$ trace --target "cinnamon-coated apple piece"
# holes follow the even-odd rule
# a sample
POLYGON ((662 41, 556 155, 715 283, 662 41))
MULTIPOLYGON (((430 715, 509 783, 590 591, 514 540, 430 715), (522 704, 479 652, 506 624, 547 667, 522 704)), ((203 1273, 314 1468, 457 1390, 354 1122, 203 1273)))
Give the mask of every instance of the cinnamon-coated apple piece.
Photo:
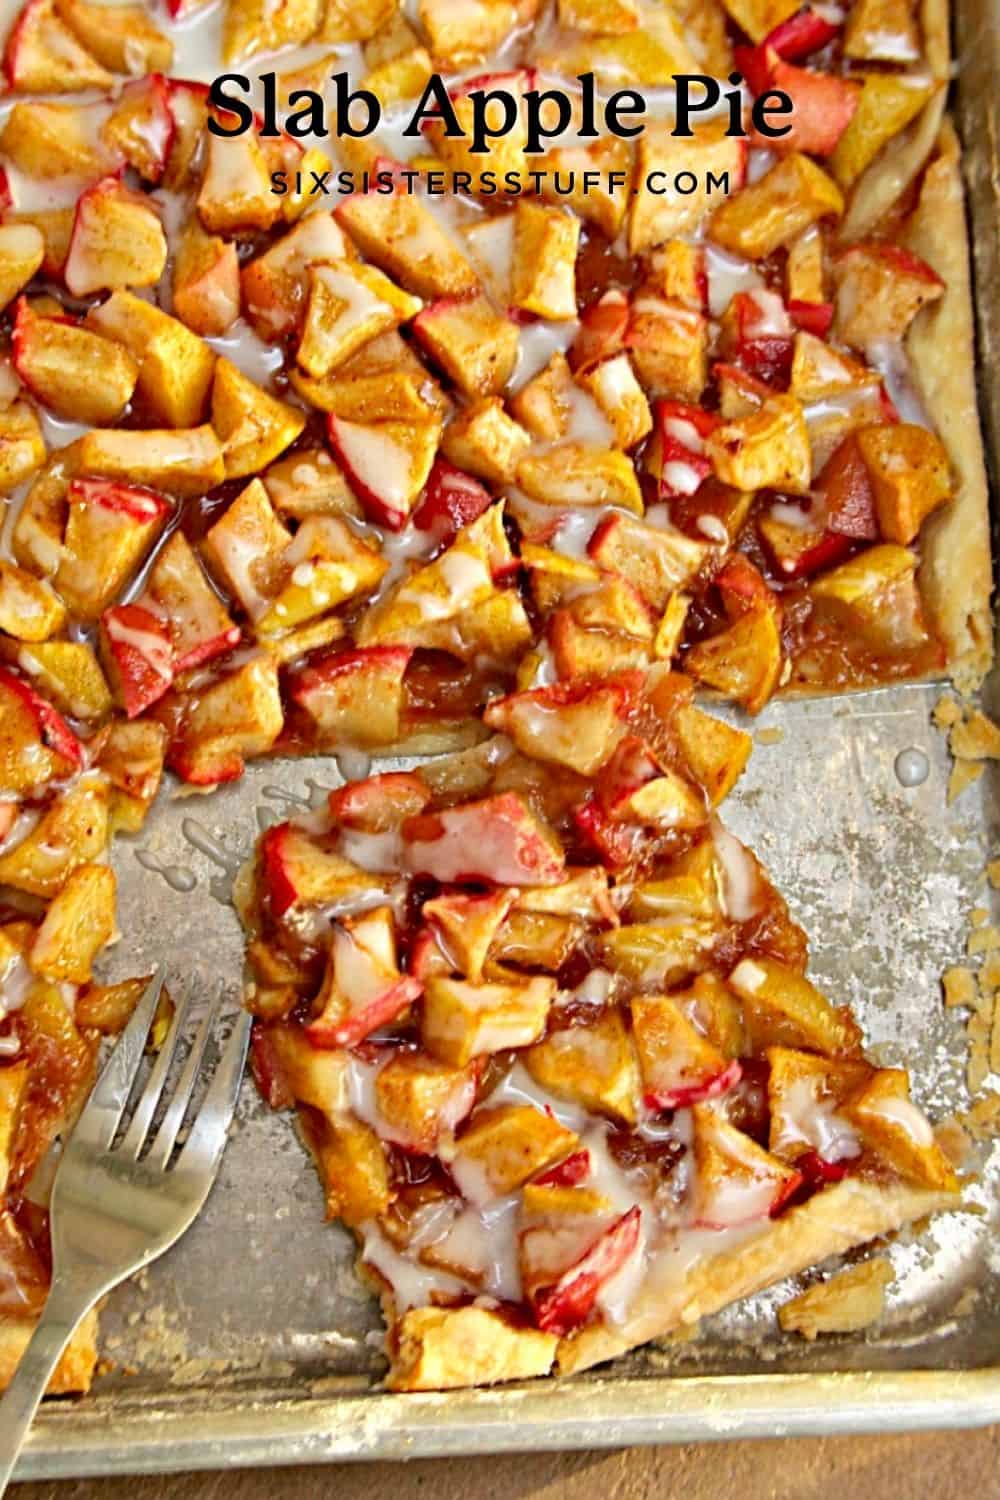
POLYGON ((48 585, 15 564, 0 560, 0 630, 15 640, 40 644, 59 632, 64 626, 66 619, 65 607, 48 585))
POLYGON ((448 1166, 466 1197, 473 1202, 482 1202, 514 1192, 528 1180, 571 1155, 579 1143, 576 1134, 557 1121, 553 1115, 528 1104, 509 1103, 478 1108, 456 1143, 453 1156, 449 1153, 448 1166))
POLYGON ((57 983, 83 984, 89 982, 94 958, 115 933, 116 881, 114 873, 107 865, 85 865, 74 870, 49 906, 29 950, 28 961, 33 972, 57 983))
POLYGON ((85 297, 97 291, 156 285, 163 273, 167 256, 167 243, 161 219, 146 196, 126 188, 117 177, 107 177, 88 189, 78 201, 64 274, 67 287, 74 296, 85 297))
POLYGON ((155 185, 160 183, 165 173, 176 131, 174 116, 171 108, 168 81, 161 72, 151 72, 145 77, 136 79, 124 85, 109 115, 101 127, 100 139, 107 148, 137 171, 145 182, 155 185))
POLYGON ((136 75, 171 71, 174 49, 168 37, 156 27, 141 4, 108 7, 85 0, 56 0, 57 14, 96 61, 113 73, 136 75))
POLYGON ((374 1094, 385 1137, 408 1150, 425 1154, 433 1151, 443 1135, 452 1133, 473 1108, 480 1067, 475 1063, 456 1068, 419 1052, 403 1051, 397 1053, 379 1071, 375 1081, 374 1094))
POLYGON ((44 259, 45 249, 43 236, 35 226, 30 224, 7 223, 0 226, 0 306, 6 307, 33 277, 41 266, 44 259))
POLYGON ((163 726, 151 719, 124 720, 116 719, 107 727, 107 737, 96 762, 107 778, 110 789, 109 819, 111 832, 137 832, 141 829, 157 795, 161 783, 167 747, 167 732, 163 726))
POLYGON ((843 1115, 856 1129, 867 1147, 904 1178, 945 1191, 956 1191, 959 1184, 954 1169, 936 1140, 931 1124, 909 1098, 909 1079, 904 1069, 879 1069, 846 1099, 843 1106, 843 1115))
POLYGON ((0 882, 35 896, 50 898, 56 894, 73 870, 84 864, 96 862, 106 849, 109 835, 108 813, 111 791, 100 773, 84 773, 76 779, 48 805, 39 820, 23 839, 0 858, 0 882))
POLYGON ((661 531, 635 518, 613 513, 598 525, 588 545, 588 555, 604 569, 620 574, 636 588, 654 609, 664 609, 672 593, 692 581, 704 565, 711 552, 710 546, 677 533, 661 531))
POLYGON ((327 433, 330 446, 350 485, 372 520, 395 531, 401 530, 423 490, 436 455, 441 431, 440 422, 434 419, 411 422, 388 421, 363 424, 343 419, 331 413, 328 418, 327 433))
POLYGON ((565 871, 565 855, 554 833, 534 815, 518 793, 510 792, 411 818, 403 826, 405 866, 413 872, 427 874, 443 882, 480 880, 503 885, 557 885, 565 871))
POLYGON ((171 745, 168 764, 186 781, 195 785, 212 785, 237 779, 242 775, 246 759, 269 751, 282 729, 284 718, 278 686, 277 662, 265 654, 235 667, 206 688, 192 691, 180 730, 171 745))
POLYGON ((474 270, 419 196, 402 190, 386 193, 373 191, 356 193, 344 199, 335 210, 336 219, 366 257, 418 296, 428 298, 460 296, 476 290, 477 280, 474 270))
POLYGON ((524 1051, 522 1059, 535 1081, 557 1096, 578 1104, 584 1108, 633 1125, 638 1117, 641 1085, 634 1044, 616 1007, 607 1007, 585 1025, 571 1025, 549 1032, 545 1039, 524 1051))
POLYGON ((86 620, 96 620, 138 570, 172 513, 172 505, 163 495, 141 485, 123 484, 111 479, 75 478, 70 483, 61 559, 54 579, 57 590, 73 613, 86 620))
POLYGON ((752 1138, 729 1123, 720 1110, 709 1104, 702 1103, 693 1105, 695 1174, 694 1223, 700 1227, 718 1230, 730 1228, 774 1216, 802 1182, 801 1174, 756 1144, 752 1138))
POLYGON ((848 1007, 834 1007, 804 975, 773 959, 755 958, 742 960, 728 977, 728 983, 742 999, 750 1039, 755 1052, 770 1044, 812 1049, 834 1057, 852 1057, 859 1051, 861 1035, 848 1007))
POLYGON ((403 678, 412 655, 411 647, 375 646, 362 649, 330 653, 307 665, 295 676, 290 685, 291 697, 304 711, 314 728, 319 744, 334 747, 346 745, 371 748, 396 742, 399 737, 404 698, 403 678))
POLYGON ((625 678, 607 683, 555 684, 492 701, 484 712, 485 724, 508 735, 526 755, 574 770, 585 776, 594 775, 612 754, 626 730, 626 718, 634 698, 634 683, 625 678))
MULTIPOLYGON (((453 969, 477 985, 483 977, 483 968, 492 945, 516 898, 513 891, 498 890, 479 894, 443 894, 423 904, 422 913, 424 920, 430 923, 437 936, 438 945, 449 960, 453 969)), ((410 816, 422 811, 420 807, 414 809, 410 816)))
POLYGON ((259 853, 261 876, 273 915, 281 918, 294 906, 304 907, 336 903, 358 890, 378 891, 384 888, 385 880, 362 871, 333 849, 329 848, 294 823, 282 823, 267 831, 261 844, 259 853))
POLYGON ((226 653, 239 643, 241 633, 208 581, 197 557, 183 533, 176 530, 158 552, 140 602, 145 601, 165 617, 172 641, 177 672, 187 671, 226 653))
POLYGON ((139 371, 133 356, 118 344, 63 317, 36 316, 24 296, 16 304, 12 343, 14 367, 22 383, 41 403, 68 420, 94 425, 113 422, 122 415, 135 389, 139 371))
POLYGON ((211 415, 212 425, 222 444, 226 479, 245 477, 264 469, 299 437, 305 426, 305 414, 299 409, 275 397, 258 385, 227 359, 219 358, 215 366, 211 398, 211 415))
POLYGON ((100 636, 100 656, 114 699, 130 719, 135 718, 165 694, 173 682, 176 666, 172 638, 168 621, 139 604, 131 603, 106 609, 101 617, 100 636))
POLYGON ((166 491, 181 498, 202 494, 222 483, 224 476, 222 447, 212 428, 207 425, 184 430, 164 429, 157 430, 113 429, 94 430, 84 435, 77 451, 78 470, 97 476, 166 491))
POLYGON ((0 666, 0 700, 3 706, 3 727, 0 733, 0 760, 3 786, 10 791, 24 793, 41 786, 54 777, 82 769, 85 761, 85 753, 82 745, 60 714, 38 693, 27 679, 0 666))
POLYGON ((17 93, 72 93, 91 89, 108 90, 113 82, 112 76, 82 44, 57 13, 55 0, 27 0, 9 35, 3 57, 3 69, 9 91, 17 93))
POLYGON ((312 1045, 323 1047, 353 1047, 376 1029, 394 1021, 422 993, 422 984, 410 975, 401 975, 397 966, 395 928, 391 907, 380 907, 354 918, 346 918, 335 927, 323 982, 305 1031, 312 1045))
POLYGON ((675 1109, 724 1094, 740 1080, 740 1062, 725 1057, 703 1034, 673 995, 633 996, 631 1003, 633 1030, 647 1107, 655 1109, 675 1109))
POLYGON ((119 290, 88 314, 87 326, 125 346, 139 365, 137 391, 144 414, 154 421, 176 428, 194 428, 204 417, 216 361, 215 352, 181 321, 128 291, 119 290))
POLYGON ((432 976, 426 980, 421 1023, 421 1037, 424 1046, 431 1054, 457 1067, 463 1066, 475 1057, 512 1048, 523 1047, 537 1041, 543 1032, 548 1011, 556 992, 556 980, 538 976, 526 977, 523 982, 476 984, 443 976, 432 976))
POLYGON ((175 256, 173 274, 173 308, 178 318, 195 333, 207 337, 224 335, 236 321, 240 312, 240 267, 235 243, 205 232, 196 219, 184 227, 175 256))

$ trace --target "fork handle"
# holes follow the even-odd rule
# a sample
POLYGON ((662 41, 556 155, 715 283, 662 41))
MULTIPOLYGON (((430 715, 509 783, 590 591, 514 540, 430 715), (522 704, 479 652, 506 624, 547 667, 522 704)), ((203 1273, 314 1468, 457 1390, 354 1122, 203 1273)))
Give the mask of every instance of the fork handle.
POLYGON ((96 1299, 57 1281, 53 1284, 41 1317, 33 1332, 0 1405, 0 1496, 4 1495, 26 1435, 60 1357, 76 1328, 96 1299))

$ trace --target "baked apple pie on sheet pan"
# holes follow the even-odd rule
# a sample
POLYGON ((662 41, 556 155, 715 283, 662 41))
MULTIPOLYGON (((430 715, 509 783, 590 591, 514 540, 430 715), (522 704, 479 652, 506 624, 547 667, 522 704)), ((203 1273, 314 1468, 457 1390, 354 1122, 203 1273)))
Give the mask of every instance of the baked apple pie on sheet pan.
MULTIPOLYGON (((753 716, 776 694, 831 693, 949 675, 972 688, 991 663, 988 505, 976 410, 966 236, 956 137, 946 115, 949 22, 941 0, 863 0, 798 8, 795 0, 421 0, 417 6, 332 0, 101 7, 93 0, 35 0, 8 9, 2 130, 0 482, 6 500, 0 587, 0 1377, 8 1379, 47 1292, 44 1160, 88 1092, 102 1038, 122 1029, 142 983, 101 984, 91 964, 117 931, 109 839, 142 828, 166 772, 204 793, 264 755, 413 756, 415 766, 349 780, 323 806, 267 829, 239 879, 256 1084, 272 1108, 296 1110, 331 1213, 356 1233, 361 1271, 383 1298, 392 1388, 431 1389, 579 1370, 957 1201, 959 1178, 901 1071, 868 1061, 856 1019, 806 977, 807 940, 755 855, 726 829, 723 803, 747 763, 752 737, 710 706, 721 696, 753 716), (280 100, 345 70, 382 103, 382 133, 307 141, 255 121, 239 135, 207 87, 224 70, 276 74, 280 100), (659 104, 635 140, 565 131, 539 154, 526 152, 525 95, 592 72, 602 93, 633 86, 659 104), (688 139, 672 135, 668 91, 677 73, 727 78, 737 68, 750 98, 782 89, 795 101, 788 134, 732 136, 709 114, 688 139), (512 126, 481 155, 431 117, 415 139, 393 128, 438 72, 460 122, 484 87, 508 96, 512 126), (624 190, 491 192, 487 172, 620 173, 624 190), (309 196, 309 175, 348 167, 361 184, 352 194, 309 196), (722 173, 729 192, 654 192, 652 182, 722 173), (465 173, 462 191, 430 191, 439 173, 465 173)), ((73 1339, 52 1389, 86 1390, 98 1356, 94 1319, 73 1339)))

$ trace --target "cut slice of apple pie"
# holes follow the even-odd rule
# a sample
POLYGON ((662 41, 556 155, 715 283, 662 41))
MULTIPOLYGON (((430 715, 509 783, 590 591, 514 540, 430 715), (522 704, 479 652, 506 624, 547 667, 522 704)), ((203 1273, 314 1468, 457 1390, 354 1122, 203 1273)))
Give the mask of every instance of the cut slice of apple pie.
POLYGON ((381 773, 334 790, 325 809, 268 829, 239 895, 249 934, 247 1003, 257 1016, 252 1053, 257 1084, 273 1108, 295 1107, 324 1184, 328 1208, 357 1234, 360 1270, 383 1295, 393 1389, 430 1389, 576 1370, 693 1321, 743 1295, 957 1201, 958 1181, 929 1124, 910 1099, 907 1073, 870 1064, 850 1008, 834 1005, 806 978, 806 938, 754 855, 723 826, 716 809, 749 757, 750 737, 696 707, 692 680, 663 666, 585 684, 526 690, 491 703, 485 719, 502 732, 474 748, 409 771, 381 773))

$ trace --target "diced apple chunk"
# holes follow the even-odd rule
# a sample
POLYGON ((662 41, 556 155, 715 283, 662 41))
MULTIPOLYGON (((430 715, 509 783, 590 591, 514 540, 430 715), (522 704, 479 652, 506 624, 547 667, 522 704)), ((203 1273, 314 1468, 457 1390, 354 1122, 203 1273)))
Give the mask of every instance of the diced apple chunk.
POLYGON ((718 121, 698 128, 688 140, 674 136, 672 121, 648 123, 639 139, 636 186, 629 213, 628 240, 630 253, 636 256, 675 237, 694 233, 714 206, 713 198, 721 190, 709 188, 709 173, 718 183, 728 182, 727 192, 737 192, 743 185, 746 160, 746 142, 725 133, 718 121), (692 174, 698 189, 683 196, 677 192, 663 192, 659 185, 676 179, 680 173, 692 174))
POLYGON ((957 1192, 958 1182, 953 1168, 936 1140, 931 1126, 919 1109, 910 1101, 908 1076, 903 1069, 879 1069, 872 1078, 845 1101, 842 1114, 857 1128, 865 1144, 903 1177, 935 1189, 957 1192))
POLYGON ((201 546, 210 567, 229 593, 235 597, 251 619, 257 620, 266 613, 284 570, 284 557, 292 541, 291 534, 276 515, 261 480, 253 479, 205 535, 201 546))
POLYGON ((166 752, 167 734, 163 726, 151 719, 130 721, 115 719, 108 727, 107 738, 98 760, 99 767, 107 777, 111 791, 110 812, 110 831, 137 832, 143 825, 157 794, 161 782, 166 752))
POLYGON ((860 1033, 847 1007, 836 1008, 801 974, 772 959, 756 958, 743 960, 726 981, 741 996, 752 1043, 756 1051, 767 1045, 779 1045, 817 1050, 831 1056, 852 1056, 859 1050, 860 1033))
POLYGON ((283 727, 283 714, 278 687, 277 664, 264 654, 251 659, 194 696, 178 736, 170 749, 169 764, 186 781, 195 785, 212 785, 237 779, 243 772, 245 759, 268 752, 283 727))
POLYGON ((36 317, 23 297, 17 305, 13 335, 14 365, 20 379, 38 400, 60 416, 80 423, 112 423, 124 412, 136 385, 139 368, 131 355, 117 344, 61 318, 36 317))
POLYGON ((0 882, 33 895, 49 898, 54 897, 75 868, 98 860, 107 845, 109 790, 101 775, 86 774, 77 780, 51 804, 28 834, 8 852, 0 856, 0 882))
POLYGON ((473 268, 449 238, 421 198, 414 194, 399 191, 387 194, 373 191, 349 196, 336 209, 336 218, 366 256, 418 296, 429 298, 461 296, 476 289, 477 279, 473 268))
POLYGON ((136 717, 166 693, 174 678, 175 664, 171 634, 167 622, 140 605, 126 604, 106 610, 101 619, 101 659, 116 702, 130 719, 136 717))
POLYGON ((134 576, 171 514, 172 506, 161 494, 138 486, 97 479, 73 479, 68 489, 69 503, 61 559, 55 579, 56 588, 71 611, 86 620, 96 620, 134 576))
POLYGON ((107 716, 112 706, 109 690, 92 648, 88 643, 60 640, 50 640, 23 647, 15 647, 8 658, 38 686, 40 692, 62 713, 86 722, 99 721, 107 716))
POLYGON ((631 1002, 633 1030, 647 1106, 657 1109, 676 1109, 723 1094, 740 1080, 739 1062, 728 1060, 700 1031, 672 996, 635 996, 631 1002))
POLYGON ((367 342, 415 316, 422 306, 420 300, 404 292, 379 270, 361 263, 345 262, 339 265, 320 265, 309 268, 309 292, 304 323, 296 357, 299 365, 311 376, 319 378, 343 363, 367 342))
POLYGON ((612 515, 599 525, 588 545, 588 555, 604 569, 620 574, 631 582, 654 609, 663 610, 673 592, 693 581, 712 551, 707 543, 698 542, 679 533, 662 531, 626 516, 612 515))
POLYGON ((71 93, 91 89, 106 90, 112 86, 112 76, 78 40, 75 34, 56 13, 55 0, 27 0, 9 35, 4 53, 3 67, 9 90, 13 92, 36 93, 71 93))
POLYGON ((515 215, 513 258, 511 270, 511 298, 514 305, 545 319, 556 320, 574 319, 577 315, 575 269, 581 224, 576 215, 564 209, 546 206, 522 197, 518 199, 515 215))
POLYGON ((65 622, 66 614, 64 606, 48 586, 14 564, 0 560, 0 631, 24 642, 44 642, 59 631, 65 622))
POLYGON ((880 534, 887 541, 906 545, 915 539, 926 517, 950 499, 952 490, 947 453, 941 441, 935 434, 920 426, 900 423, 887 426, 864 428, 857 436, 858 447, 872 483, 880 534))
POLYGON ((86 191, 78 202, 64 275, 67 287, 75 297, 85 297, 97 291, 136 286, 152 286, 158 282, 166 264, 167 244, 161 220, 145 196, 127 189, 117 178, 108 177, 86 191))
POLYGON ((529 1105, 503 1104, 479 1109, 459 1139, 449 1166, 456 1179, 474 1202, 513 1193, 530 1178, 569 1155, 579 1143, 575 1134, 557 1121, 553 1116, 529 1105))
POLYGON ((229 235, 242 231, 271 229, 282 214, 282 197, 272 193, 268 163, 259 141, 253 132, 225 138, 206 132, 207 161, 197 200, 197 210, 204 228, 211 234, 229 235))
POLYGON ((0 307, 6 307, 32 278, 42 265, 45 253, 45 244, 43 236, 36 226, 29 224, 7 223, 0 226, 0 307))
POLYGON ((427 480, 437 451, 440 427, 436 421, 406 422, 389 421, 365 424, 348 421, 330 414, 327 428, 330 445, 352 488, 373 520, 397 531, 404 526, 427 480))
POLYGON ((176 124, 170 101, 169 83, 161 73, 152 73, 124 86, 114 106, 101 127, 100 138, 102 144, 134 169, 145 182, 158 185, 164 176, 170 151, 176 137, 176 124))
POLYGON ((18 400, 0 411, 0 494, 6 495, 30 477, 45 461, 46 453, 43 435, 34 411, 27 402, 18 400))
POLYGON ((293 331, 301 322, 308 293, 310 267, 323 264, 330 265, 343 261, 348 253, 345 237, 330 213, 318 212, 307 216, 273 243, 268 249, 244 266, 241 273, 242 295, 246 315, 256 330, 266 339, 275 339, 293 331))
POLYGON ((939 299, 944 293, 944 283, 932 268, 908 250, 890 243, 865 242, 848 248, 835 257, 833 271, 836 293, 834 329, 837 337, 856 348, 863 349, 878 339, 901 340, 913 319, 922 307, 939 299))
POLYGON ((33 941, 29 954, 29 963, 34 972, 55 982, 82 984, 90 981, 92 960, 111 938, 115 930, 116 879, 113 871, 106 865, 82 865, 70 874, 65 884, 50 905, 33 941))
POLYGON ((502 391, 512 374, 518 358, 519 344, 518 328, 510 319, 497 312, 484 295, 475 295, 440 300, 427 307, 414 319, 413 333, 431 357, 465 395, 472 397, 492 395, 502 391))
POLYGON ((458 1069, 420 1053, 402 1052, 396 1055, 379 1071, 375 1083, 375 1098, 385 1136, 409 1150, 426 1153, 432 1151, 443 1134, 452 1132, 471 1110, 474 1103, 478 1071, 475 1064, 458 1069))
POLYGON ((764 1150, 752 1138, 729 1123, 721 1113, 708 1104, 697 1104, 693 1107, 694 1125, 694 1155, 696 1166, 695 1222, 704 1228, 721 1230, 773 1216, 802 1182, 801 1174, 764 1150))
POLYGON ((896 544, 886 543, 866 549, 855 557, 822 575, 811 584, 810 594, 819 617, 834 621, 856 638, 866 640, 880 649, 890 652, 924 644, 929 639, 915 573, 917 558, 911 550, 896 544))
POLYGON ((142 6, 130 5, 109 7, 84 0, 56 0, 57 13, 96 61, 112 72, 131 75, 155 72, 169 72, 173 62, 173 46, 167 37, 155 26, 142 6))
POLYGON ((425 989, 421 1027, 422 1042, 429 1052, 456 1067, 462 1067, 475 1057, 494 1052, 526 1046, 538 1040, 544 1030, 547 1013, 556 993, 556 980, 534 976, 519 984, 474 984, 441 976, 429 978, 425 989))
POLYGON ((636 1121, 641 1090, 637 1061, 631 1039, 617 1010, 612 1008, 603 1011, 589 1024, 551 1031, 545 1039, 523 1052, 523 1062, 535 1080, 558 1097, 580 1104, 587 1109, 633 1125, 636 1121))
POLYGON ((144 410, 152 420, 177 428, 192 428, 203 418, 216 362, 215 352, 182 322, 127 291, 118 291, 88 315, 88 326, 125 346, 139 365, 137 392, 144 410))
POLYGON ((502 885, 530 886, 559 884, 566 866, 563 851, 551 830, 532 814, 524 800, 516 793, 506 793, 409 819, 403 828, 406 867, 415 873, 426 873, 443 882, 483 880, 502 885))
POLYGON ((273 916, 280 918, 295 906, 306 907, 334 903, 360 891, 378 891, 384 888, 384 880, 364 871, 293 823, 275 825, 266 833, 259 849, 261 876, 273 916))
POLYGON ((793 240, 813 224, 827 217, 839 217, 844 209, 843 197, 836 183, 806 155, 796 152, 783 158, 760 179, 728 199, 713 214, 708 229, 710 239, 732 253, 753 260, 762 259, 793 240))
POLYGON ((512 695, 492 702, 484 712, 484 722, 490 727, 507 734, 524 753, 553 764, 566 766, 584 776, 591 776, 608 760, 625 731, 625 718, 630 702, 626 684, 618 683, 558 684, 512 695))
POLYGON ((808 493, 811 481, 812 462, 808 431, 800 402, 789 396, 774 396, 765 402, 759 411, 748 416, 716 427, 706 440, 706 449, 716 475, 721 481, 745 492, 768 487, 798 495, 808 493))
POLYGON ((352 746, 370 748, 391 744, 399 739, 403 697, 403 678, 412 653, 410 647, 377 646, 327 655, 305 667, 296 677, 291 688, 291 696, 312 722, 321 747, 352 746))
POLYGON ((233 648, 239 642, 240 632, 206 578, 201 565, 183 533, 176 530, 158 553, 143 597, 164 613, 169 626, 178 672, 202 665, 233 648))
POLYGON ((932 77, 885 71, 870 71, 865 74, 858 107, 832 154, 830 165, 835 179, 845 190, 851 187, 887 144, 915 118, 942 85, 932 77))
POLYGON ((163 490, 182 498, 202 494, 222 483, 224 476, 222 449, 213 429, 207 425, 191 429, 142 431, 133 429, 91 431, 81 439, 78 454, 79 469, 84 472, 163 490))
POLYGON ((390 907, 380 907, 352 919, 347 917, 335 928, 322 987, 316 999, 313 1016, 305 1028, 311 1044, 323 1047, 353 1047, 378 1027, 389 1025, 421 995, 422 984, 415 978, 401 975, 397 965, 394 919, 390 907))
POLYGON ((493 484, 502 485, 513 481, 519 463, 531 445, 530 435, 507 414, 499 398, 491 397, 470 404, 451 421, 445 430, 442 446, 445 457, 457 466, 493 484))
POLYGON ((208 337, 224 335, 239 316, 241 287, 239 261, 235 244, 205 233, 197 221, 193 219, 184 229, 175 257, 173 275, 173 307, 178 319, 196 334, 208 337))
POLYGON ((212 426, 222 442, 225 477, 229 479, 244 477, 264 468, 281 454, 302 433, 306 419, 304 413, 266 392, 228 360, 221 357, 216 363, 212 391, 212 426))
POLYGON ((743 704, 751 714, 759 712, 776 690, 781 676, 783 657, 778 621, 774 610, 765 605, 749 609, 724 630, 697 643, 685 656, 685 668, 698 680, 743 704))

